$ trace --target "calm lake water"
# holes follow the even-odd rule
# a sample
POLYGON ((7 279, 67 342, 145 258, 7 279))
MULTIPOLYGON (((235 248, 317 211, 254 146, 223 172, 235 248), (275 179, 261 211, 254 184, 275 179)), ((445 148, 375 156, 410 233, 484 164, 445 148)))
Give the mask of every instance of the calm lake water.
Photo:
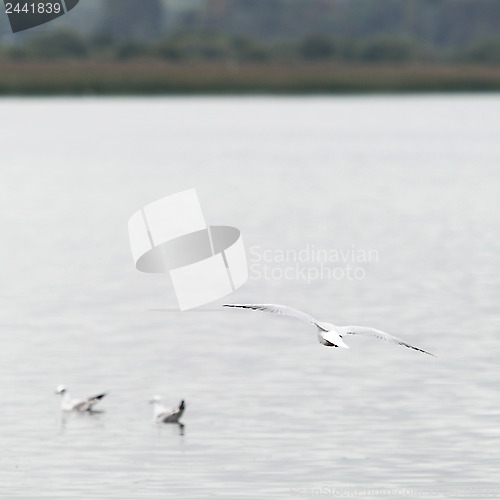
POLYGON ((500 498, 500 306, 500 199, 500 95, 429 96, 394 97, 79 99, 0 100, 1 134, 0 231, 1 332, 0 379, 3 407, 0 416, 0 498, 142 499, 435 498, 500 498), (126 224, 131 213, 153 200, 195 186, 209 224, 237 226, 242 232, 250 266, 250 280, 236 293, 200 310, 180 313, 168 276, 141 274, 133 267, 126 224), (368 338, 347 338, 351 350, 326 349, 317 343, 314 328, 296 321, 248 311, 218 310, 224 301, 288 303, 336 324, 365 324, 383 329, 436 354, 437 358, 368 338), (99 415, 62 415, 53 389, 63 382, 76 397, 106 391, 99 415), (186 400, 183 435, 177 426, 153 424, 149 398, 160 393, 169 407, 186 400))

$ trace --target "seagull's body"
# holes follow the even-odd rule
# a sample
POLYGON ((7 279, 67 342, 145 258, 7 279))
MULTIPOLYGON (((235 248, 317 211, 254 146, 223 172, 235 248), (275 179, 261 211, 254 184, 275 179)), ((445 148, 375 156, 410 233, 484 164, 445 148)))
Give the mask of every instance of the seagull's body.
POLYGON ((153 420, 157 423, 179 423, 180 418, 184 412, 185 408, 185 403, 183 399, 180 403, 179 406, 169 411, 162 403, 162 398, 159 396, 154 396, 150 402, 153 406, 153 420))
POLYGON ((263 311, 285 316, 293 317, 312 324, 317 327, 318 340, 322 344, 328 347, 338 347, 349 348, 343 340, 343 336, 355 334, 372 336, 379 339, 395 344, 401 345, 433 356, 432 354, 424 350, 406 343, 400 339, 380 330, 371 327, 355 326, 338 326, 320 321, 308 314, 288 306, 272 304, 224 304, 224 307, 228 307, 239 308, 263 311))
POLYGON ((61 385, 56 388, 56 393, 62 396, 61 408, 63 411, 90 412, 94 412, 93 408, 102 398, 106 396, 106 393, 99 394, 85 399, 72 399, 66 387, 61 385))

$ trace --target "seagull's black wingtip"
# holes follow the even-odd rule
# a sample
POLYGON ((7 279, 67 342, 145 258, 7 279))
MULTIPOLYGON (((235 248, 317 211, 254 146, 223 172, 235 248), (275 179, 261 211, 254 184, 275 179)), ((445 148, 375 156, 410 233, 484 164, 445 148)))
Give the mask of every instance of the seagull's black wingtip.
POLYGON ((437 357, 437 356, 429 352, 422 349, 417 348, 413 348, 421 352, 429 355, 433 357, 437 357))
POLYGON ((410 346, 411 348, 420 352, 424 353, 433 357, 437 357, 437 356, 429 352, 422 349, 411 346, 410 346))
POLYGON ((401 341, 399 344, 408 348, 411 349, 427 354, 433 357, 437 357, 437 356, 429 352, 417 347, 411 345, 401 341))

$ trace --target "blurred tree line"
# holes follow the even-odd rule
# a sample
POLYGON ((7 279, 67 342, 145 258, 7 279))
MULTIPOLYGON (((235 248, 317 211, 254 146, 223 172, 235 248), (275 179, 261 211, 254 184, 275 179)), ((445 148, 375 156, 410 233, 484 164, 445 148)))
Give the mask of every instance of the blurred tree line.
POLYGON ((358 63, 463 63, 500 64, 500 40, 492 39, 453 49, 439 47, 426 44, 404 37, 340 38, 322 34, 308 35, 296 40, 261 40, 239 35, 224 34, 202 31, 179 31, 157 40, 126 39, 105 31, 89 36, 85 36, 68 30, 39 33, 22 44, 0 47, 0 60, 90 59, 104 61, 138 59, 161 60, 173 62, 270 63, 292 63, 298 61, 358 63))
POLYGON ((141 58, 175 61, 265 62, 294 61, 332 61, 369 63, 386 62, 406 63, 421 62, 475 62, 485 64, 500 64, 500 0, 86 0, 74 11, 51 25, 51 30, 36 30, 23 36, 13 45, 0 47, 0 59, 88 58, 102 60, 121 60, 141 58))
POLYGON ((66 16, 61 20, 80 20, 81 24, 71 26, 85 32, 101 30, 127 38, 154 39, 171 32, 186 30, 208 31, 232 35, 238 34, 253 39, 300 39, 312 34, 322 34, 332 37, 346 38, 405 37, 423 43, 445 47, 469 46, 482 40, 498 37, 500 32, 500 2, 496 0, 86 0, 80 3, 78 15, 66 16))
POLYGON ((203 0, 191 17, 190 26, 228 33, 237 33, 260 38, 302 38, 313 33, 345 38, 404 37, 423 43, 444 47, 469 46, 482 40, 498 37, 500 30, 500 1, 496 0, 203 0))

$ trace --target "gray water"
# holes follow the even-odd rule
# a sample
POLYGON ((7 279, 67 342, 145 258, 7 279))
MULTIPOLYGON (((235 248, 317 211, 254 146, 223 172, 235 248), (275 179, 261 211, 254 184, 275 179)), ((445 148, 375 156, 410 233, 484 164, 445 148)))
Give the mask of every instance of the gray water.
POLYGON ((499 280, 500 95, 274 98, 218 98, 1 100, 0 263, 0 384, 0 498, 194 499, 381 498, 498 498, 500 458, 499 280), (195 186, 209 224, 237 226, 242 232, 251 268, 249 281, 233 295, 196 311, 180 313, 168 276, 142 274, 133 267, 126 225, 130 214, 153 200, 195 186), (437 358, 368 338, 347 338, 350 349, 327 349, 316 342, 314 329, 300 322, 250 311, 218 310, 225 301, 286 303, 338 324, 364 324, 381 328, 435 354, 437 358), (63 382, 76 397, 109 391, 97 415, 61 415, 54 387, 63 382), (186 399, 183 434, 176 425, 154 425, 148 398, 160 393, 170 407, 186 399), (322 263, 328 270, 316 278, 318 252, 357 254, 356 259, 322 263), (357 278, 347 276, 349 265, 357 271, 357 278))

